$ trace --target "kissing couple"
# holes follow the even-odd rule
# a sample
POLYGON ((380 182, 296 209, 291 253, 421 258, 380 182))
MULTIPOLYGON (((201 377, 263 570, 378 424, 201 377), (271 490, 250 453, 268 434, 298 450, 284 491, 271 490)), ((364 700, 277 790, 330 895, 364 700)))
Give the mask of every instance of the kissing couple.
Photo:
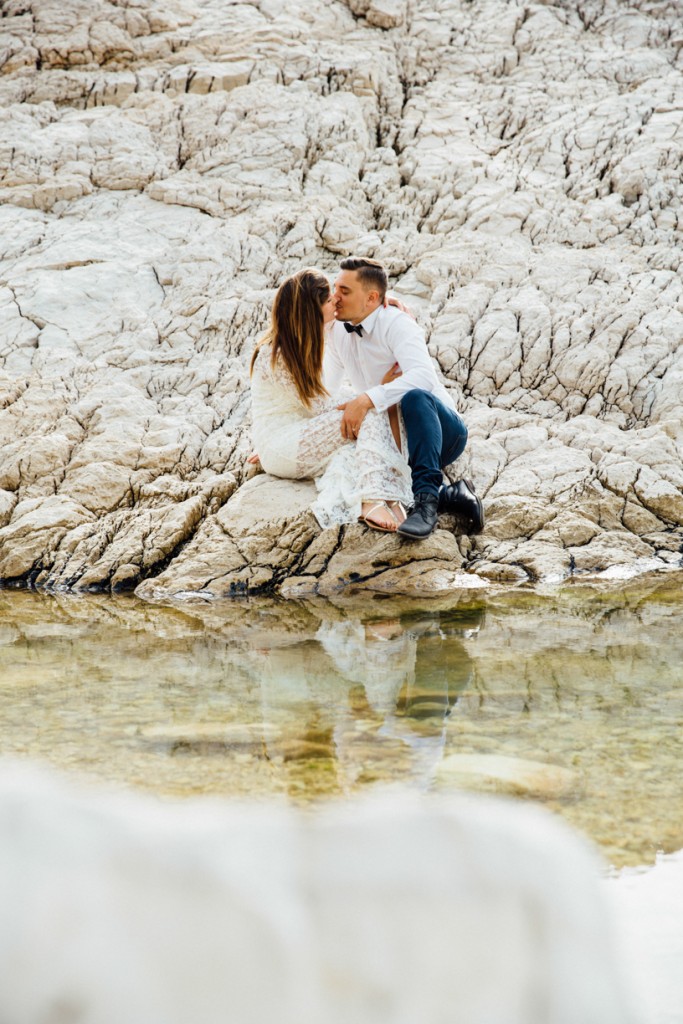
POLYGON ((442 470, 462 455, 468 432, 428 353, 423 330, 396 300, 387 300, 387 274, 381 263, 372 259, 350 257, 342 260, 333 290, 324 274, 316 269, 304 269, 283 281, 275 296, 269 329, 257 344, 251 363, 252 437, 256 451, 249 459, 277 478, 315 479, 319 495, 311 508, 322 528, 360 520, 370 527, 416 541, 428 537, 436 527, 439 513, 458 515, 465 533, 478 534, 484 527, 484 509, 469 480, 445 483, 442 470))

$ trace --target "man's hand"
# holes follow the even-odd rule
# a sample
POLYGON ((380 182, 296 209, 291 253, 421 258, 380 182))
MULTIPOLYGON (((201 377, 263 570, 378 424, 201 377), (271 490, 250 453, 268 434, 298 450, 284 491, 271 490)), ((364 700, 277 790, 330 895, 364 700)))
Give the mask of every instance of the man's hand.
POLYGON ((246 460, 248 464, 257 465, 260 461, 258 453, 254 452, 248 456, 246 460))
POLYGON ((374 404, 367 394, 364 393, 349 402, 343 403, 336 407, 344 412, 341 423, 341 434, 345 439, 356 440, 360 427, 369 409, 374 407, 374 404))

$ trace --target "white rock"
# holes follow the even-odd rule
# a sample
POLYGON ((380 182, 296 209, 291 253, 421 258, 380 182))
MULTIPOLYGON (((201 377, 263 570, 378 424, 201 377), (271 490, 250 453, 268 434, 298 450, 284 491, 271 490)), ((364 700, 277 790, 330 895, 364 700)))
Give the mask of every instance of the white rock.
POLYGON ((614 908, 615 918, 618 923, 618 942, 623 963, 627 965, 635 992, 640 1002, 639 1009, 641 1020, 654 1023, 679 1020, 683 1003, 683 980, 680 969, 683 952, 683 927, 680 914, 671 911, 683 903, 683 853, 659 857, 653 868, 639 871, 626 869, 604 881, 603 885, 614 908))
POLYGON ((473 798, 424 802, 398 794, 306 816, 284 806, 243 806, 214 801, 173 804, 135 795, 88 792, 46 773, 4 764, 0 776, 0 1016, 21 1024, 68 1012, 88 1024, 180 1024, 189 1020, 261 1022, 268 1019, 306 1024, 419 1020, 428 1024, 458 1016, 472 1024, 503 1020, 510 1024, 573 1024, 576 1020, 626 1024, 634 1019, 613 952, 613 938, 599 887, 597 863, 584 844, 565 827, 536 808, 473 798))
MULTIPOLYGON (((223 544, 222 586, 275 587, 313 578, 333 590, 340 577, 326 574, 317 545, 331 554, 336 542, 295 527, 294 555, 261 550, 275 536, 277 520, 225 541, 219 495, 184 506, 204 472, 245 485, 249 441, 248 360, 281 278, 304 265, 319 265, 333 277, 340 258, 356 251, 385 260, 396 288, 417 312, 471 435, 453 476, 471 476, 487 507, 487 530, 466 544, 464 569, 492 579, 554 577, 618 566, 669 565, 683 542, 682 462, 683 304, 679 236, 683 220, 678 144, 683 85, 679 62, 680 14, 676 4, 594 7, 445 0, 253 0, 227 5, 217 0, 141 0, 133 6, 46 0, 29 13, 13 2, 0 22, 0 435, 0 523, 0 574, 62 586, 127 584, 161 573, 164 593, 213 586, 210 551, 223 544), (26 502, 59 497, 74 513, 57 532, 26 516, 26 502), (152 501, 164 541, 142 549, 152 501), (169 475, 180 485, 153 497, 144 489, 169 475)), ((377 586, 415 592, 457 583, 463 555, 454 543, 445 564, 393 566, 377 586)))

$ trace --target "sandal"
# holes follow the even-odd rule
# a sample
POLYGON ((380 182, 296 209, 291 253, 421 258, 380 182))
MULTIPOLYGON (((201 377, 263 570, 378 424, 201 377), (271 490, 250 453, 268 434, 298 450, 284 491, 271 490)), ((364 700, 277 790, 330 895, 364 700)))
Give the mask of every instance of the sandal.
POLYGON ((391 512, 399 527, 404 522, 407 517, 407 512, 401 501, 397 500, 392 500, 388 502, 388 504, 391 512))
MULTIPOLYGON (((367 512, 360 515, 358 521, 373 529, 383 532, 395 533, 399 525, 392 509, 385 500, 380 500, 371 505, 367 512), (382 523, 370 518, 378 509, 382 509, 387 512, 393 525, 382 523)), ((362 504, 370 504, 370 502, 365 502, 362 504)))

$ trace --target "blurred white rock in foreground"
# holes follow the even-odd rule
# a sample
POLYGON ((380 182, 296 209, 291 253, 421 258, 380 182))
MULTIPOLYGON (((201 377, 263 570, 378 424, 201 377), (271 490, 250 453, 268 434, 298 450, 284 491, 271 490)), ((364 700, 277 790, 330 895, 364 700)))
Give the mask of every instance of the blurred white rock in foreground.
POLYGON ((536 808, 481 797, 428 802, 397 793, 307 816, 283 805, 248 806, 205 800, 174 805, 138 795, 82 791, 73 783, 22 765, 6 763, 0 774, 0 1019, 5 1024, 78 1021, 82 1024, 266 1024, 340 1024, 461 1022, 484 1024, 625 1024, 631 1020, 618 973, 597 865, 590 851, 563 825, 536 808))
POLYGON ((648 1024, 679 1024, 683 1019, 683 849, 674 854, 660 857, 654 867, 643 871, 625 869, 619 876, 606 880, 606 886, 615 906, 622 959, 627 966, 642 1007, 642 1020, 648 1024))

